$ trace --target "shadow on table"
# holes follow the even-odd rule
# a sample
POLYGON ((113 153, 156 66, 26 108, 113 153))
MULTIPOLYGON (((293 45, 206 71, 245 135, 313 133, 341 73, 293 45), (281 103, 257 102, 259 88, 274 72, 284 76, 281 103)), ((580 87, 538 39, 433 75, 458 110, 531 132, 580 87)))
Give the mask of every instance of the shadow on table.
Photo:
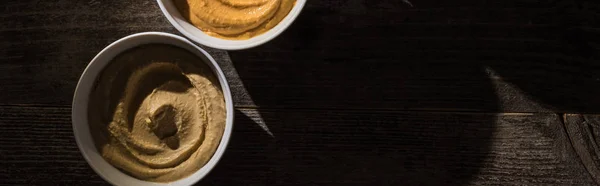
MULTIPOLYGON (((532 98, 561 110, 580 112, 598 111, 598 74, 596 40, 598 36, 594 32, 572 25, 551 26, 536 23, 570 22, 584 14, 568 15, 560 7, 548 12, 531 12, 521 15, 488 13, 520 5, 509 1, 489 5, 490 10, 451 11, 441 8, 428 10, 426 6, 455 7, 470 7, 474 4, 488 2, 410 1, 421 11, 408 11, 402 13, 400 1, 381 0, 368 3, 362 0, 342 0, 338 1, 310 1, 303 13, 289 29, 273 41, 254 49, 230 52, 231 58, 246 88, 274 136, 270 136, 254 123, 253 119, 240 112, 236 113, 236 127, 228 151, 206 182, 221 185, 460 185, 469 184, 485 165, 484 161, 489 153, 497 115, 489 114, 500 110, 495 88, 486 71, 490 69, 503 79, 521 89, 532 98), (471 24, 491 20, 511 23, 515 25, 471 24)), ((531 2, 522 6, 539 6, 531 2)))
MULTIPOLYGON (((509 59, 486 56, 482 55, 482 59, 489 60, 489 66, 501 77, 517 87, 534 100, 558 112, 577 113, 600 113, 600 48, 596 47, 600 44, 600 36, 597 31, 581 29, 581 26, 563 24, 548 29, 549 40, 556 41, 550 44, 533 44, 521 48, 519 52, 514 53, 509 59), (530 57, 533 55, 544 57, 530 57)), ((583 25, 583 27, 598 27, 598 25, 593 26, 583 25)))
POLYGON ((226 151, 217 165, 206 178, 199 183, 205 185, 265 185, 274 181, 274 171, 275 139, 264 131, 250 118, 241 112, 236 110, 235 115, 235 122, 231 137, 226 151))
MULTIPOLYGON (((426 30, 411 30, 390 24, 378 12, 358 15, 335 16, 336 10, 312 8, 304 11, 292 27, 276 39, 258 48, 230 53, 233 62, 245 86, 268 126, 274 135, 274 139, 268 139, 266 132, 236 132, 227 153, 213 174, 212 183, 255 185, 389 185, 393 184, 412 185, 461 185, 469 182, 478 172, 487 156, 496 119, 495 114, 481 114, 497 112, 498 103, 493 86, 482 65, 477 62, 472 54, 455 50, 462 42, 450 37, 444 39, 409 37, 404 35, 417 34, 426 30), (376 23, 368 20, 382 20, 376 23)), ((238 113, 235 130, 261 129, 257 126, 247 126, 250 119, 238 113)), ((453 33, 462 32, 461 28, 450 28, 453 33)))

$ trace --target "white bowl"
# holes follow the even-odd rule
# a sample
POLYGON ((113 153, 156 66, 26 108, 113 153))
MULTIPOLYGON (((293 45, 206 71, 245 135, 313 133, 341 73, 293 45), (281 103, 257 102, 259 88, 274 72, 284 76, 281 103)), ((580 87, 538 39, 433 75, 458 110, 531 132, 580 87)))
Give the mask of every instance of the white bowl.
POLYGON ((304 6, 306 0, 296 0, 296 4, 285 18, 277 25, 275 27, 264 33, 246 40, 228 40, 215 37, 208 35, 190 23, 183 17, 181 15, 176 7, 171 0, 157 0, 160 7, 163 13, 172 25, 180 32, 187 37, 196 42, 203 45, 214 48, 226 50, 238 50, 251 48, 265 43, 276 37, 292 24, 292 23, 300 13, 304 6))
POLYGON ((156 32, 146 32, 131 35, 118 40, 108 46, 93 58, 83 73, 76 88, 72 105, 72 119, 74 135, 78 146, 83 156, 94 171, 107 181, 114 185, 126 185, 130 186, 145 185, 157 186, 170 185, 190 185, 195 183, 204 177, 216 164, 223 154, 229 141, 233 126, 233 117, 234 113, 231 93, 224 74, 212 57, 205 51, 184 38, 172 34, 156 32), (226 107, 226 123, 225 130, 219 145, 212 158, 208 161, 206 165, 188 177, 172 182, 166 183, 150 182, 137 179, 122 172, 110 164, 102 158, 100 153, 96 148, 92 139, 88 123, 88 106, 89 96, 96 79, 99 75, 102 69, 118 54, 128 49, 141 45, 151 43, 157 43, 174 45, 190 51, 198 56, 211 67, 213 71, 219 80, 224 95, 226 107))

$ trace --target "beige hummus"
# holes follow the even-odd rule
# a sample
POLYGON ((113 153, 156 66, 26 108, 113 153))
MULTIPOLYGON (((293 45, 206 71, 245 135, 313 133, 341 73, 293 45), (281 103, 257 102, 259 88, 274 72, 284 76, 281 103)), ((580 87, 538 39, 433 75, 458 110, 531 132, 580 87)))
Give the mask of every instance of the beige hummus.
POLYGON ((224 99, 219 83, 209 67, 200 58, 186 50, 172 46, 159 44, 150 44, 131 49, 117 56, 101 73, 91 94, 88 114, 91 132, 97 147, 106 161, 125 172, 139 179, 160 182, 170 182, 186 177, 203 167, 213 155, 224 133, 226 114, 224 99))
POLYGON ((226 39, 248 39, 263 33, 274 27, 286 17, 295 4, 296 0, 174 0, 175 5, 186 19, 194 25, 209 35, 226 39))

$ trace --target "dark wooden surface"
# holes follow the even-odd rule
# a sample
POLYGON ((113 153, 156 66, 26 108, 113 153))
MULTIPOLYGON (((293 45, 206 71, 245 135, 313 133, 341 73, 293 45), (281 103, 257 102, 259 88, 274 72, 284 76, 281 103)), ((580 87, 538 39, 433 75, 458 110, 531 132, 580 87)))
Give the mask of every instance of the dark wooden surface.
MULTIPOLYGON (((228 52, 206 48, 218 61, 225 72, 232 89, 236 107, 234 132, 227 152, 218 165, 199 185, 544 185, 598 185, 600 181, 600 60, 600 2, 589 0, 535 0, 475 1, 412 0, 411 6, 399 0, 308 0, 306 7, 293 25, 279 37, 264 45, 250 50, 228 52)), ((78 78, 89 61, 105 46, 126 35, 146 31, 160 31, 179 34, 161 14, 155 1, 133 0, 128 1, 8 0, 0 3, 0 185, 58 185, 107 184, 91 170, 78 151, 71 131, 70 104, 78 78)))

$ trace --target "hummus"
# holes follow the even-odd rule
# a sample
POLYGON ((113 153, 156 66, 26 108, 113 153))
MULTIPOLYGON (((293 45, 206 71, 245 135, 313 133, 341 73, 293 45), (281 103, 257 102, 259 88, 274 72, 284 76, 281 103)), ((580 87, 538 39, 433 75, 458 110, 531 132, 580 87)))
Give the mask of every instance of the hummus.
POLYGON ((106 161, 123 171, 139 179, 158 182, 170 182, 189 176, 204 166, 213 155, 223 135, 226 117, 224 98, 217 80, 210 67, 197 56, 184 49, 162 44, 150 44, 131 49, 119 55, 102 71, 90 96, 88 115, 92 136, 97 147, 106 161))
POLYGON ((184 18, 209 35, 216 37, 227 39, 248 39, 263 33, 274 27, 286 17, 295 4, 296 0, 173 0, 177 8, 184 18))

